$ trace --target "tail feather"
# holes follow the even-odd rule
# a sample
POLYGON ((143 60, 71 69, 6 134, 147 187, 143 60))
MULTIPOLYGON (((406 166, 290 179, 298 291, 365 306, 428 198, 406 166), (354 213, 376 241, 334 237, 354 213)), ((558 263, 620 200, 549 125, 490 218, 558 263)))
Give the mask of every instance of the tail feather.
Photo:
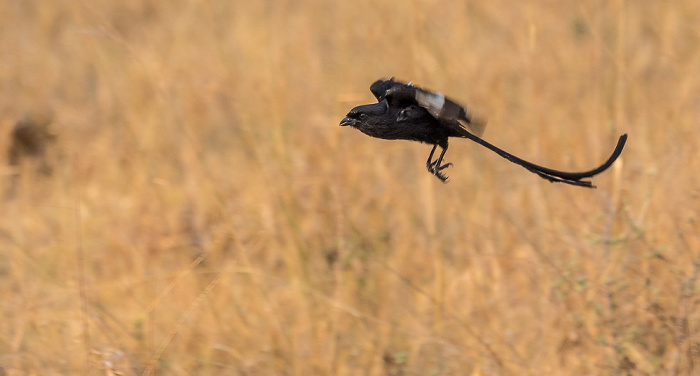
POLYGON ((467 138, 485 147, 511 162, 521 166, 543 178, 553 182, 560 182, 573 185, 586 187, 595 188, 590 181, 582 180, 581 179, 592 177, 608 169, 620 155, 625 145, 627 138, 627 134, 623 134, 619 139, 616 147, 611 155, 606 162, 594 169, 581 172, 565 172, 552 169, 537 165, 519 158, 491 144, 469 132, 462 132, 462 137, 467 138))

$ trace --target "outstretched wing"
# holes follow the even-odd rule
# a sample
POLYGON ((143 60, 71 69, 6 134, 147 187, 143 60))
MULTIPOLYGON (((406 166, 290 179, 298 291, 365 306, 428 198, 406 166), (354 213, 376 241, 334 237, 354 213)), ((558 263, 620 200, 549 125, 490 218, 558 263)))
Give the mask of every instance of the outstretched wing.
POLYGON ((371 85, 370 90, 379 101, 387 99, 390 105, 400 107, 414 104, 424 108, 437 120, 452 122, 455 121, 459 123, 462 128, 479 137, 483 135, 486 126, 486 122, 478 119, 473 119, 462 106, 440 93, 428 91, 416 86, 397 81, 392 78, 388 80, 379 80, 371 85))

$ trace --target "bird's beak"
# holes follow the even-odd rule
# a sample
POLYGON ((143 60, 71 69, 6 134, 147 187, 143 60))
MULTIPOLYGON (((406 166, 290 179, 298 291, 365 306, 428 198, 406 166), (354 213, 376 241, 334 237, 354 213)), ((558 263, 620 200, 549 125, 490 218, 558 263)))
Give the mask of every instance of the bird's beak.
POLYGON ((353 126, 356 124, 357 120, 349 117, 345 117, 340 123, 339 125, 342 126, 353 126))

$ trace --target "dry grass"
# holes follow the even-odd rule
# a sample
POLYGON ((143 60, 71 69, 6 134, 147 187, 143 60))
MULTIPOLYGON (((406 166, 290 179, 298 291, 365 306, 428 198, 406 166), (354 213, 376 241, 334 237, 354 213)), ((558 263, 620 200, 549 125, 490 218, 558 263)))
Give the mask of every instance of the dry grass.
POLYGON ((699 359, 700 187, 700 51, 699 2, 693 0, 585 2, 417 1, 396 4, 374 1, 339 3, 315 0, 266 2, 103 1, 86 2, 0 1, 0 150, 2 171, 0 207, 0 374, 20 374, 449 375, 698 374, 699 359), (612 170, 596 178, 597 191, 549 183, 467 141, 454 141, 448 154, 450 182, 446 186, 425 172, 426 145, 376 140, 336 125, 350 107, 372 101, 368 86, 375 79, 392 75, 443 91, 489 118, 488 140, 522 157, 556 168, 582 170, 603 162, 621 132, 631 134, 626 151, 612 170), (52 112, 55 142, 47 146, 52 172, 50 176, 36 172, 39 162, 28 156, 16 167, 6 161, 13 124, 32 112, 52 112))

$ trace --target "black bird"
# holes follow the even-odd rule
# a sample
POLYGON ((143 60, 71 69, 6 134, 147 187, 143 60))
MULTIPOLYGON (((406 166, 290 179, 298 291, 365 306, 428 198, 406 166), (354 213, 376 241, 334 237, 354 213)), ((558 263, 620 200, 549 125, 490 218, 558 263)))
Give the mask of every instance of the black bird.
POLYGON ((352 109, 340 123, 341 126, 351 126, 372 137, 391 140, 397 139, 417 141, 434 145, 426 163, 427 170, 445 183, 448 179, 441 171, 453 164, 441 164, 447 150, 449 137, 467 138, 489 149, 504 158, 552 182, 560 182, 577 186, 595 188, 590 181, 581 179, 592 177, 608 169, 621 153, 627 140, 627 134, 621 136, 614 151, 605 163, 592 170, 581 172, 565 172, 551 169, 537 165, 519 158, 485 141, 480 137, 486 127, 484 122, 474 121, 464 108, 441 94, 428 91, 412 85, 392 80, 379 80, 372 84, 370 89, 377 99, 378 103, 359 106, 352 109), (431 160, 438 145, 443 150, 436 161, 431 160))

